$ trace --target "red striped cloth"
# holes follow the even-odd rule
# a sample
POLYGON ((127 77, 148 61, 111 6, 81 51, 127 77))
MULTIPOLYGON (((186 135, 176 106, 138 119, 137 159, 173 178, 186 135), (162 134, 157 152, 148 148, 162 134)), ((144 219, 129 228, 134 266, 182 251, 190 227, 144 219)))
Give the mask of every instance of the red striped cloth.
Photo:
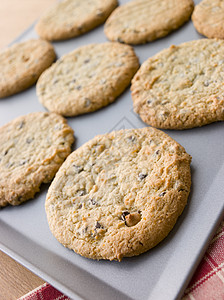
POLYGON ((195 273, 188 287, 185 292, 183 300, 224 300, 224 221, 223 221, 217 231, 206 252, 195 273))
MULTIPOLYGON (((192 279, 190 283, 183 296, 182 300, 224 300, 224 221, 223 221, 217 231, 207 250, 192 279)), ((64 295, 53 287, 47 283, 32 291, 19 299, 17 300, 68 300, 71 299, 64 295)))

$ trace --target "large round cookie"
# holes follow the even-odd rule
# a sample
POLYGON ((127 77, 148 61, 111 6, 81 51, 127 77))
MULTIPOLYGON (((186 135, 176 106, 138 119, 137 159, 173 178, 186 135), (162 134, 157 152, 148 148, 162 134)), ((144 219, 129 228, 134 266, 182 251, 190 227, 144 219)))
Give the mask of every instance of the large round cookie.
POLYGON ((78 36, 90 30, 103 23, 112 11, 116 8, 117 4, 117 0, 65 0, 58 3, 52 8, 43 15, 40 19, 36 26, 36 30, 40 37, 49 40, 59 40, 68 39, 73 37, 78 36))
POLYGON ((12 95, 21 91, 29 87, 34 84, 39 77, 42 72, 51 65, 55 58, 55 53, 52 45, 46 41, 36 39, 38 40, 29 40, 25 42, 18 43, 4 50, 0 53, 0 64, 1 68, 0 75, 0 98, 6 97, 12 95))
POLYGON ((163 132, 153 128, 147 128, 117 131, 108 134, 97 136, 72 153, 67 159, 58 172, 50 187, 47 195, 45 207, 50 228, 55 237, 65 246, 86 257, 96 259, 120 260, 124 257, 138 255, 153 247, 166 237, 186 205, 191 183, 190 166, 191 158, 180 145, 163 132))
POLYGON ((190 17, 194 7, 194 4, 192 0, 134 0, 136 1, 131 1, 115 9, 106 22, 104 31, 107 37, 112 41, 117 41, 132 44, 139 44, 149 42, 167 35, 167 34, 183 25, 190 17))
POLYGON ((194 24, 194 25, 198 32, 209 38, 215 38, 224 39, 224 1, 222 0, 203 0, 197 5, 195 7, 194 11, 192 15, 192 20, 194 24))
POLYGON ((124 90, 130 83, 132 78, 139 67, 138 59, 135 54, 131 46, 125 45, 118 43, 104 43, 102 44, 92 44, 83 46, 64 56, 43 73, 39 79, 37 85, 37 94, 41 103, 49 110, 67 116, 73 116, 94 111, 114 101, 124 90))
POLYGON ((51 113, 38 112, 36 113, 31 113, 27 115, 19 117, 0 128, 0 190, 0 206, 4 206, 8 204, 17 205, 34 197, 34 194, 39 191, 41 183, 49 182, 53 177, 60 166, 71 150, 71 144, 74 142, 73 131, 67 124, 66 120, 57 114, 51 113))
POLYGON ((160 52, 143 63, 141 67, 133 79, 131 88, 134 108, 134 111, 139 114, 143 121, 155 127, 167 129, 182 129, 191 128, 208 124, 217 121, 224 121, 224 87, 223 83, 224 73, 223 67, 224 63, 223 50, 224 52, 224 41, 220 40, 214 40, 202 39, 200 40, 187 42, 177 46, 173 46, 160 52))

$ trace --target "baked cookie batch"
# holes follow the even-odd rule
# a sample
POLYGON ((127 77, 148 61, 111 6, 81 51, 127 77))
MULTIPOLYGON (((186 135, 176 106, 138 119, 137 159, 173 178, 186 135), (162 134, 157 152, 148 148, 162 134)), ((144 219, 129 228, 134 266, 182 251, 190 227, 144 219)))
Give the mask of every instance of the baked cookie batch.
POLYGON ((43 15, 36 25, 36 30, 41 39, 31 40, 12 46, 0 53, 0 95, 1 101, 7 101, 7 97, 22 91, 36 83, 37 96, 40 102, 50 112, 36 112, 19 117, 0 128, 0 206, 17 205, 34 197, 42 183, 50 182, 55 175, 46 197, 45 207, 50 230, 60 243, 83 256, 94 259, 120 260, 124 257, 138 255, 155 246, 168 235, 187 203, 191 185, 190 156, 183 147, 162 131, 156 128, 181 130, 205 125, 217 121, 224 121, 223 50, 224 50, 224 3, 219 0, 204 0, 194 8, 194 2, 190 0, 134 0, 120 6, 116 0, 63 0, 43 15), (130 85, 134 110, 146 124, 153 126, 140 129, 126 129, 97 136, 70 154, 74 140, 73 130, 67 123, 65 116, 73 117, 81 114, 93 112, 113 102, 130 85), (132 45, 147 43, 167 35, 181 26, 190 19, 191 15, 196 30, 210 39, 200 39, 169 47, 149 58, 141 66, 132 45), (49 41, 66 40, 83 34, 105 22, 104 31, 110 42, 85 45, 74 50, 55 61, 56 55, 53 47, 49 41))

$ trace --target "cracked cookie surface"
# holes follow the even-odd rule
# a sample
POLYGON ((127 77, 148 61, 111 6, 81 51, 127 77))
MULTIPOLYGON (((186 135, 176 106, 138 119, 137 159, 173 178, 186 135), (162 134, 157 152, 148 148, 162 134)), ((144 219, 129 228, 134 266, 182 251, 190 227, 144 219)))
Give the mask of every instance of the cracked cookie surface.
POLYGON ((105 23, 104 31, 107 37, 112 41, 117 41, 129 44, 139 44, 149 42, 167 35, 172 31, 178 28, 188 21, 194 8, 194 4, 192 0, 134 0, 136 1, 131 1, 126 4, 120 6, 114 10, 105 23))
POLYGON ((138 59, 132 47, 128 45, 123 45, 119 43, 104 43, 102 44, 92 44, 85 46, 79 48, 70 53, 65 55, 42 74, 37 83, 37 94, 41 103, 49 110, 67 116, 73 116, 94 111, 113 102, 125 89, 130 83, 139 66, 138 59))
POLYGON ((0 206, 6 206, 7 204, 18 205, 25 201, 34 197, 35 193, 39 191, 40 183, 47 183, 51 180, 65 159, 71 151, 71 146, 74 140, 73 131, 67 124, 66 120, 57 114, 41 112, 31 113, 27 115, 19 117, 0 128, 0 180, 0 206))
POLYGON ((146 123, 157 128, 172 129, 183 129, 201 126, 217 121, 224 121, 224 87, 223 83, 224 77, 224 61, 223 57, 224 41, 218 40, 201 39, 201 40, 187 42, 177 46, 173 46, 160 52, 143 63, 133 79, 131 87, 134 111, 139 114, 142 120, 146 123))
POLYGON ((70 154, 58 172, 49 189, 46 200, 45 205, 49 226, 52 232, 59 242, 83 256, 94 259, 120 260, 124 257, 128 257, 141 254, 153 247, 166 237, 186 205, 191 183, 190 166, 191 157, 185 152, 184 148, 160 130, 148 127, 148 128, 117 131, 107 134, 97 136, 70 154))
POLYGON ((62 40, 67 39, 78 36, 84 33, 89 31, 99 25, 103 23, 112 11, 116 8, 117 4, 117 0, 64 0, 57 4, 46 12, 40 19, 35 28, 40 37, 47 40, 62 40))
POLYGON ((35 83, 43 71, 51 65, 55 59, 55 54, 53 46, 49 42, 42 40, 35 39, 15 44, 3 50, 0 54, 0 64, 1 68, 0 77, 0 98, 6 97, 22 91, 26 89, 35 83))
POLYGON ((213 38, 224 39, 224 1, 222 0, 203 0, 197 5, 195 7, 194 11, 192 15, 192 20, 195 27, 198 32, 205 36, 209 38, 213 38))

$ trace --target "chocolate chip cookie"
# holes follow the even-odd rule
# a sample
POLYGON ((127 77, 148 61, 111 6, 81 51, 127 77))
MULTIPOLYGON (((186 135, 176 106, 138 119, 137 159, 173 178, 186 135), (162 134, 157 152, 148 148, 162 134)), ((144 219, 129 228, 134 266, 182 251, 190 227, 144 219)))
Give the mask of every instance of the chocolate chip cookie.
POLYGON ((94 259, 120 260, 124 257, 138 255, 148 250, 156 245, 167 236, 186 205, 191 183, 190 166, 191 157, 185 152, 184 148, 162 131, 149 127, 147 128, 116 131, 111 133, 97 136, 72 153, 60 168, 48 191, 45 206, 50 229, 59 242, 83 256, 94 259))
POLYGON ((11 47, 7 48, 0 53, 0 64, 1 68, 0 75, 0 98, 6 97, 22 91, 26 89, 35 83, 39 77, 42 72, 52 64, 55 59, 55 54, 53 46, 49 42, 42 40, 35 39, 15 44, 11 47))
POLYGON ((53 177, 66 157, 67 157, 71 150, 71 144, 74 142, 73 131, 67 124, 66 120, 57 114, 41 112, 31 113, 27 115, 19 117, 0 128, 0 190, 0 206, 6 206, 7 204, 18 205, 25 201, 34 197, 35 193, 39 191, 40 183, 46 183, 52 180, 53 177))
POLYGON ((62 40, 67 39, 78 36, 90 30, 103 23, 112 11, 116 8, 117 4, 117 0, 74 0, 65 0, 59 2, 42 16, 36 26, 36 30, 40 37, 47 40, 62 40))
POLYGON ((194 2, 191 0, 136 0, 134 1, 130 1, 126 4, 122 5, 115 9, 105 23, 105 33, 109 40, 122 42, 130 44, 139 44, 149 42, 168 35, 169 33, 183 25, 190 17, 194 7, 194 2))
POLYGON ((130 83, 132 78, 139 67, 138 59, 132 47, 127 45, 123 45, 119 43, 105 43, 101 44, 92 44, 81 47, 66 55, 61 58, 41 75, 37 83, 37 94, 41 103, 50 111, 56 112, 65 116, 73 116, 94 111, 113 102, 125 89, 130 83))
POLYGON ((224 61, 223 57, 224 45, 224 40, 202 39, 199 40, 187 42, 177 46, 173 46, 160 52, 143 63, 141 67, 133 79, 131 86, 134 110, 138 114, 144 122, 155 127, 167 129, 186 129, 205 125, 217 121, 224 121, 224 87, 223 82, 224 76, 223 65, 224 61))
POLYGON ((209 38, 213 38, 224 39, 224 1, 220 0, 203 0, 197 5, 195 7, 194 11, 192 15, 192 20, 197 31, 203 35, 209 38))

